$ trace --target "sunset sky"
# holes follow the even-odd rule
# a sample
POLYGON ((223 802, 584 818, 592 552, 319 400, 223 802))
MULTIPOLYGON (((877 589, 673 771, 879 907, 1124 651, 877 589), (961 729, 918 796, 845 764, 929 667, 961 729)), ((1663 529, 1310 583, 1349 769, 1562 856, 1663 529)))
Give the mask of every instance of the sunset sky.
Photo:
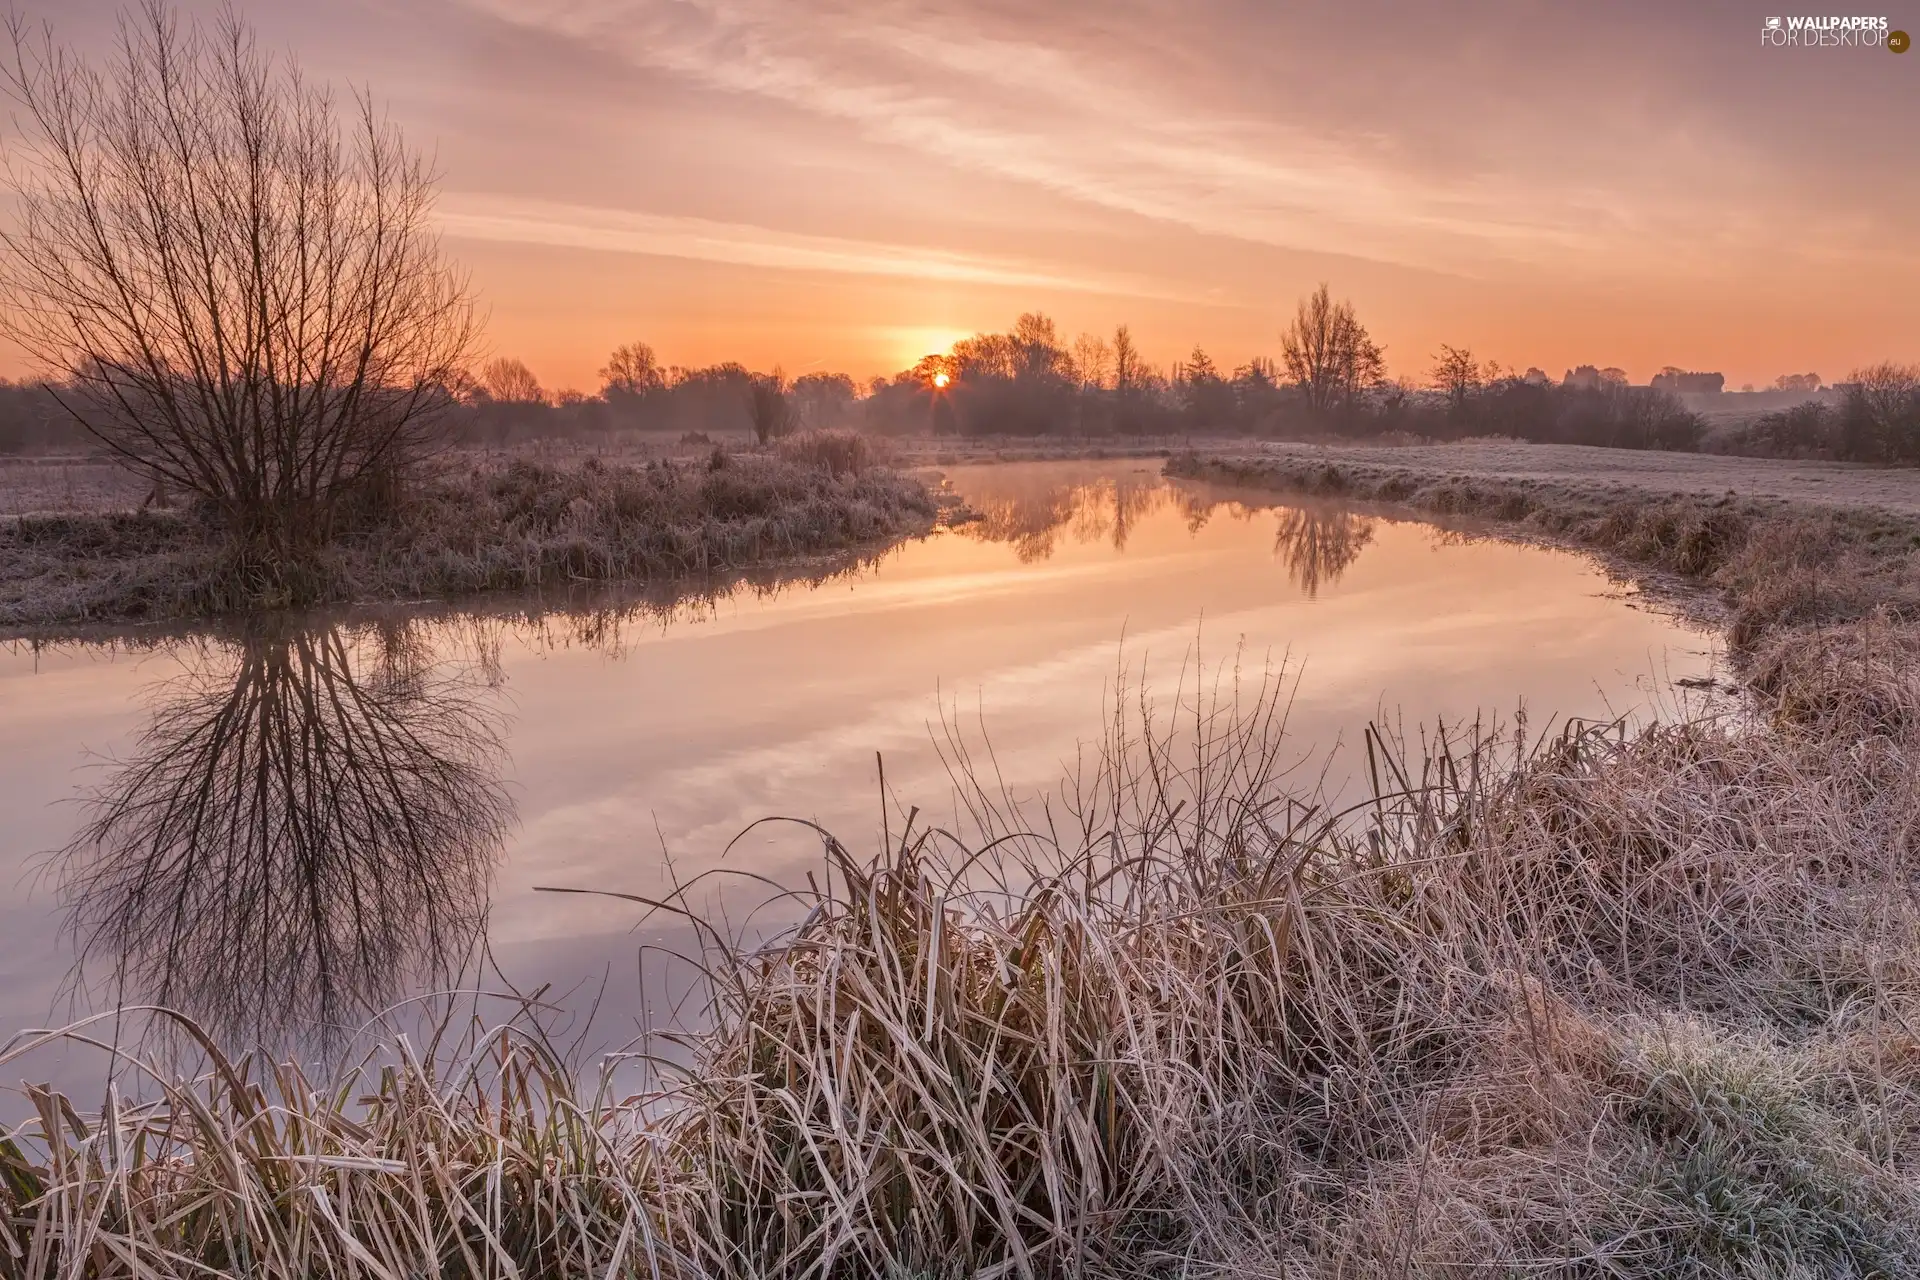
MULTIPOLYGON (((596 370, 617 342, 648 340, 666 361, 887 374, 971 332, 1043 309, 1068 333, 1128 323, 1152 360, 1165 364, 1201 343, 1224 366, 1271 353, 1292 302, 1322 279, 1353 300, 1398 374, 1424 375, 1441 341, 1517 366, 1621 365, 1638 382, 1665 364, 1725 371, 1732 386, 1810 370, 1832 379, 1871 359, 1920 357, 1920 51, 1761 48, 1762 4, 1297 4, 1187 0, 865 2, 816 0, 241 0, 263 37, 324 78, 367 84, 441 167, 446 248, 468 266, 489 313, 490 350, 524 358, 549 387, 597 388, 596 370)), ((104 51, 117 5, 106 0, 23 0, 69 44, 104 51)), ((1893 26, 1920 32, 1920 7, 1887 12, 1893 26)))

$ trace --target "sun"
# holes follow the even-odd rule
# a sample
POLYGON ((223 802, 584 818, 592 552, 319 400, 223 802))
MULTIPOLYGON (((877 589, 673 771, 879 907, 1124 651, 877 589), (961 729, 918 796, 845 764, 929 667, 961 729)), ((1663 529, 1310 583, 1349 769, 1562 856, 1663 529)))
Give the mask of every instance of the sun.
POLYGON ((932 380, 933 386, 938 389, 944 389, 950 384, 951 378, 949 374, 943 371, 934 374, 932 380))

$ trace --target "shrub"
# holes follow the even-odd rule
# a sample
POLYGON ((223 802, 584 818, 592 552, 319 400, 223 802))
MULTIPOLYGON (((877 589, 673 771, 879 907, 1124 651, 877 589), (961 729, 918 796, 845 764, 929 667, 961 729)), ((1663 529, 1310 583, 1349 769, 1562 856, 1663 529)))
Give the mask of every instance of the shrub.
POLYGON ((859 475, 875 463, 875 451, 870 442, 863 436, 855 432, 840 430, 810 430, 787 437, 779 442, 778 449, 780 456, 803 465, 821 468, 836 477, 859 475))

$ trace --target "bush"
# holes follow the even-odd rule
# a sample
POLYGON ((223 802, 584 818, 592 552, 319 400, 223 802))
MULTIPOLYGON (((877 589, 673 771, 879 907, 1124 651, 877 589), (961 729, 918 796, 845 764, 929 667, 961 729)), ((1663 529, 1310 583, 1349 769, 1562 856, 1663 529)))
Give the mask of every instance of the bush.
POLYGON ((778 443, 777 451, 780 456, 802 465, 821 468, 836 478, 861 474, 875 463, 875 450, 866 438, 856 433, 842 430, 810 430, 787 437, 778 443))

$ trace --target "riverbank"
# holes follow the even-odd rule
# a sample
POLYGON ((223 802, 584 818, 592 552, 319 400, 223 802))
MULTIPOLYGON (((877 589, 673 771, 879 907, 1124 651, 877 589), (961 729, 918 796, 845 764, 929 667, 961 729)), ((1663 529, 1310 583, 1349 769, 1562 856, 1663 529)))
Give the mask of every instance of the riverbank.
POLYGON ((1838 477, 1827 503, 1770 496, 1803 490, 1805 465, 1718 459, 1785 473, 1754 486, 1761 494, 1720 488, 1723 471, 1703 482, 1691 455, 1635 454, 1631 473, 1604 465, 1581 470, 1578 459, 1528 466, 1538 446, 1519 446, 1491 457, 1461 446, 1369 450, 1279 446, 1256 454, 1182 453, 1167 463, 1167 475, 1324 500, 1388 504, 1438 515, 1480 517, 1517 536, 1534 536, 1594 552, 1624 576, 1677 580, 1726 603, 1728 639, 1738 654, 1780 629, 1857 621, 1879 612, 1904 619, 1920 615, 1920 473, 1875 471, 1815 463, 1838 477), (1672 459, 1676 471, 1664 473, 1653 463, 1672 459))
POLYGON ((164 621, 285 607, 442 597, 609 582, 647 582, 730 573, 746 567, 868 549, 931 530, 939 514, 937 499, 918 479, 866 459, 811 453, 802 445, 782 452, 729 454, 715 449, 697 458, 608 463, 592 456, 555 462, 507 456, 454 459, 416 482, 395 510, 367 521, 298 565, 263 564, 247 557, 182 510, 28 514, 0 524, 0 628, 125 621, 164 621))

